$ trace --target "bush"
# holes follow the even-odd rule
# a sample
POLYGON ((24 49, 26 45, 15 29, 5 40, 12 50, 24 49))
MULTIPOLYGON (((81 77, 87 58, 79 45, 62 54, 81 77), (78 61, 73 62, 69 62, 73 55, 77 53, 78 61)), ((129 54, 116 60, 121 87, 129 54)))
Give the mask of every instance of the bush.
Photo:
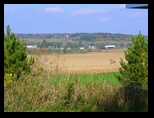
POLYGON ((128 50, 125 50, 125 57, 127 61, 128 62, 124 62, 121 58, 120 64, 121 64, 120 72, 121 76, 118 77, 120 81, 122 81, 124 83, 130 84, 135 87, 139 87, 148 89, 148 44, 145 40, 143 35, 139 33, 137 36, 132 37, 132 39, 133 45, 128 48, 128 50))
POLYGON ((125 50, 125 57, 127 61, 128 62, 124 62, 121 58, 120 65, 121 63, 121 68, 119 69, 120 73, 120 74, 118 77, 118 79, 122 82, 122 86, 120 89, 124 92, 122 92, 124 96, 124 100, 130 107, 137 108, 145 107, 147 103, 148 93, 148 44, 145 40, 143 35, 139 33, 137 36, 132 37, 132 39, 133 45, 128 48, 128 50, 125 50))
POLYGON ((26 43, 24 41, 20 41, 15 35, 16 34, 11 33, 11 30, 9 24, 7 27, 7 34, 5 34, 4 39, 4 76, 5 74, 4 79, 4 84, 5 86, 9 85, 6 83, 10 83, 9 84, 14 80, 19 79, 22 73, 29 73, 31 70, 30 66, 34 63, 34 59, 33 57, 27 58, 26 49, 26 43))

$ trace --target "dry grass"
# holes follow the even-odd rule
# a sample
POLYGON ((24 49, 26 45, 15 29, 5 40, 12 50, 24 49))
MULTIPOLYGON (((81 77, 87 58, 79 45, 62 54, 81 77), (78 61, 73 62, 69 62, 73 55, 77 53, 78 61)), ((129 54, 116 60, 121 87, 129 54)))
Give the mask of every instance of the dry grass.
MULTIPOLYGON (((83 84, 80 80, 80 78, 74 78, 70 76, 68 78, 63 76, 61 76, 61 81, 58 81, 58 80, 54 77, 49 77, 43 78, 40 76, 34 78, 33 76, 25 76, 25 79, 21 79, 14 83, 9 87, 5 87, 4 90, 4 111, 7 112, 62 112, 113 112, 117 111, 122 112, 128 111, 126 112, 133 111, 145 111, 146 113, 148 106, 148 99, 147 95, 143 98, 141 94, 138 94, 140 95, 135 97, 141 104, 139 106, 139 109, 134 108, 134 96, 134 90, 129 91, 125 91, 125 90, 121 85, 115 86, 112 85, 113 81, 111 83, 107 83, 108 78, 104 75, 104 77, 95 80, 90 82, 90 78, 83 84), (105 79, 99 85, 94 84, 99 81, 101 80, 99 79, 105 79), (57 81, 57 84, 54 83, 57 81)), ((117 78, 114 78, 110 80, 114 80, 117 78)), ((86 78, 81 78, 84 79, 86 78)))
POLYGON ((56 55, 35 55, 35 62, 33 66, 33 73, 30 75, 22 75, 24 77, 15 82, 10 86, 4 88, 4 111, 8 112, 13 111, 17 111, 21 112, 28 111, 41 111, 50 112, 54 111, 61 112, 72 112, 70 111, 83 112, 96 112, 94 111, 100 112, 105 111, 109 112, 122 111, 148 111, 148 98, 146 93, 144 98, 141 94, 137 94, 140 92, 140 88, 136 94, 136 90, 132 90, 128 91, 127 86, 124 88, 120 84, 118 80, 113 75, 116 73, 114 73, 109 76, 105 74, 97 74, 77 75, 69 75, 72 73, 100 73, 105 72, 114 71, 120 66, 119 64, 120 58, 124 58, 124 51, 107 51, 105 52, 96 53, 78 54, 56 55), (64 76, 46 76, 46 74, 56 75, 63 74, 67 74, 64 76), (138 103, 141 103, 141 109, 139 104, 139 110, 136 106, 136 101, 140 101, 138 103), (135 98, 134 100, 134 95, 137 95, 135 98), (113 83, 118 83, 114 85, 113 83))
MULTIPOLYGON (((81 74, 98 73, 117 72, 118 72, 120 65, 120 59, 121 57, 124 61, 124 50, 106 50, 108 51, 96 52, 92 52, 84 54, 71 54, 53 55, 43 55, 39 56, 38 60, 42 67, 45 71, 46 74, 53 74, 53 69, 55 73, 59 72, 62 74, 70 73, 70 74, 74 73, 75 74, 81 74)), ((37 57, 36 55, 35 57, 37 57)))
POLYGON ((96 86, 92 83, 87 84, 87 86, 86 86, 82 84, 77 79, 69 80, 65 80, 68 78, 63 78, 64 82, 60 82, 56 85, 54 85, 54 79, 50 78, 46 78, 37 77, 33 80, 30 76, 29 79, 26 79, 20 80, 13 84, 12 85, 11 87, 5 88, 5 94, 4 92, 5 98, 5 103, 4 101, 5 107, 5 111, 25 112, 28 111, 49 111, 47 112, 54 111, 63 111, 67 112, 72 110, 73 111, 78 111, 76 112, 85 111, 91 111, 93 112, 98 110, 103 111, 105 111, 102 106, 106 107, 111 104, 114 105, 118 100, 115 102, 113 101, 114 93, 116 92, 114 92, 117 88, 105 83, 100 85, 100 87, 96 86))

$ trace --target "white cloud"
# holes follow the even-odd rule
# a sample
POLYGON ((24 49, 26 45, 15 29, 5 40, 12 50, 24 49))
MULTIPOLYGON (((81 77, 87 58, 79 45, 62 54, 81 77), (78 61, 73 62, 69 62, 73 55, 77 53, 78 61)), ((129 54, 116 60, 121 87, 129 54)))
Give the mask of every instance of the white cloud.
POLYGON ((120 7, 119 8, 125 9, 126 8, 126 4, 122 4, 118 6, 120 7))
POLYGON ((102 22, 106 22, 110 20, 110 18, 108 18, 102 17, 104 18, 100 18, 99 21, 102 22))
POLYGON ((33 19, 29 18, 17 18, 18 21, 31 21, 33 19))
POLYGON ((11 13, 16 12, 12 9, 10 9, 5 12, 7 12, 11 13))
POLYGON ((84 9, 82 10, 78 10, 74 12, 71 14, 72 16, 81 15, 87 15, 99 13, 103 13, 107 12, 107 11, 99 9, 84 9))
POLYGON ((50 8, 46 8, 44 9, 45 13, 60 12, 63 12, 64 10, 62 8, 58 7, 52 7, 50 8))
POLYGON ((120 23, 119 23, 115 25, 117 26, 115 27, 122 28, 124 25, 120 23))
POLYGON ((125 9, 126 8, 126 4, 121 4, 117 6, 116 5, 115 9, 125 9))
POLYGON ((140 12, 136 12, 131 14, 127 17, 133 18, 134 17, 142 17, 144 15, 140 12))

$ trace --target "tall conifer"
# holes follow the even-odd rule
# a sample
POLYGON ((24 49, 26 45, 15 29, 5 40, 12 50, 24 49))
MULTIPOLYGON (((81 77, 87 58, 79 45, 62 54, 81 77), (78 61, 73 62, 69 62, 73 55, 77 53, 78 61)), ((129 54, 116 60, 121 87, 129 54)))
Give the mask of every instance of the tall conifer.
MULTIPOLYGON (((9 24, 6 29, 7 30, 6 33, 8 34, 5 34, 4 39, 4 74, 11 74, 11 76, 16 76, 16 80, 17 78, 18 80, 22 72, 27 73, 31 71, 30 65, 31 66, 34 62, 34 58, 32 57, 28 59, 27 57, 26 50, 26 43, 24 41, 20 41, 15 35, 16 34, 11 33, 11 30, 9 24)), ((3 78, 7 81, 6 79, 8 78, 3 78)))
POLYGON ((121 59, 120 63, 121 65, 120 72, 120 76, 118 76, 119 80, 130 85, 136 87, 134 86, 146 87, 147 89, 148 81, 148 42, 145 41, 144 37, 140 32, 137 36, 133 36, 132 39, 133 45, 128 48, 125 52, 124 51, 125 55, 126 62, 125 62, 121 59))

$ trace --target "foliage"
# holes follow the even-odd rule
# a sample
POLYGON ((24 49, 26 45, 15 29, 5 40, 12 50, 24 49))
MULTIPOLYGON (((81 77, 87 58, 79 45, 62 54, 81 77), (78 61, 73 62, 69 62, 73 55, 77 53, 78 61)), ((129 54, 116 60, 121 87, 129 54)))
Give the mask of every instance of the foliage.
POLYGON ((42 45, 43 48, 47 48, 48 46, 48 44, 46 40, 43 40, 42 45))
POLYGON ((104 46, 104 42, 99 42, 101 41, 97 42, 96 41, 95 45, 97 49, 102 49, 104 46))
MULTIPOLYGON (((100 49, 104 47, 104 45, 108 44, 109 45, 116 45, 116 47, 123 48, 124 48, 124 43, 125 41, 125 46, 129 46, 129 43, 131 43, 131 41, 130 39, 132 35, 122 34, 103 33, 74 33, 70 34, 62 33, 46 34, 47 33, 43 34, 16 34, 16 36, 27 41, 27 45, 37 45, 37 47, 42 48, 52 48, 50 47, 54 48, 52 49, 57 48, 55 49, 63 47, 63 43, 66 43, 69 48, 74 49, 82 47, 88 48, 89 44, 89 43, 93 43, 97 48, 98 49, 100 49), (104 44, 102 45, 97 45, 101 42, 99 41, 103 41, 104 44), (68 35, 69 39, 67 41, 66 39, 66 35, 68 35)), ((144 36, 146 40, 148 40, 148 36, 144 36)))
POLYGON ((5 73, 4 78, 4 86, 7 86, 12 84, 12 82, 18 77, 16 75, 12 75, 12 74, 5 73))
POLYGON ((132 37, 132 39, 133 45, 128 48, 128 50, 125 50, 125 57, 127 61, 128 62, 124 62, 121 58, 120 65, 121 63, 121 66, 120 70, 121 76, 118 76, 119 80, 121 80, 121 81, 129 86, 136 87, 144 88, 147 89, 148 87, 148 44, 145 40, 143 35, 139 33, 137 36, 132 37))
POLYGON ((91 41, 95 41, 95 37, 96 38, 94 35, 90 34, 83 34, 85 35, 81 35, 80 40, 91 41))
POLYGON ((5 77, 4 81, 6 86, 8 82, 9 83, 15 79, 19 79, 20 75, 23 73, 27 73, 31 71, 30 67, 34 62, 34 61, 33 57, 29 58, 29 59, 27 58, 26 49, 26 45, 24 41, 20 41, 15 35, 16 34, 11 33, 11 30, 9 24, 7 27, 7 33, 4 37, 4 71, 5 77), (11 75, 10 77, 9 79, 9 75, 11 75), (10 80, 11 79, 13 80, 10 80))
POLYGON ((23 38, 25 39, 30 38, 34 39, 32 38, 39 39, 53 39, 53 38, 66 40, 66 35, 70 36, 69 37, 69 39, 75 40, 73 39, 79 39, 80 37, 86 39, 84 40, 88 40, 88 36, 89 37, 91 41, 92 38, 91 37, 95 38, 93 39, 100 38, 104 38, 119 39, 128 39, 133 35, 121 34, 105 33, 70 33, 72 34, 58 33, 50 34, 44 33, 46 34, 16 34, 19 38, 23 38))
MULTIPOLYGON (((124 101, 124 94, 122 94, 119 90, 120 84, 117 78, 116 79, 113 73, 107 73, 105 74, 92 74, 76 75, 54 76, 48 76, 44 77, 40 76, 35 76, 35 78, 32 76, 26 76, 24 77, 29 79, 21 79, 15 83, 10 86, 12 87, 5 87, 4 90, 4 111, 7 112, 39 112, 37 111, 43 112, 41 111, 48 112, 114 112, 118 111, 120 112, 125 111, 129 112, 134 111, 147 111, 148 108, 147 105, 141 108, 137 109, 131 107, 131 104, 127 104, 127 101, 124 101)), ((144 97, 144 101, 148 100, 144 97)), ((130 97, 133 97, 129 92, 130 97)))

